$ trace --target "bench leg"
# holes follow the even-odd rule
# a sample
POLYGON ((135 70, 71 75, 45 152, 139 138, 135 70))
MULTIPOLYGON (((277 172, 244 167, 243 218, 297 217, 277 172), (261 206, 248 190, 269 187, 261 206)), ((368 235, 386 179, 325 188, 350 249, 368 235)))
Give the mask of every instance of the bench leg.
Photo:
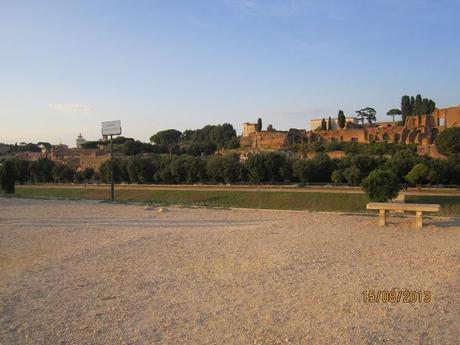
POLYGON ((423 218, 422 213, 421 211, 417 211, 416 214, 416 227, 418 228, 422 228, 423 224, 423 218))
POLYGON ((379 225, 381 226, 385 226, 386 224, 386 210, 379 210, 379 225))

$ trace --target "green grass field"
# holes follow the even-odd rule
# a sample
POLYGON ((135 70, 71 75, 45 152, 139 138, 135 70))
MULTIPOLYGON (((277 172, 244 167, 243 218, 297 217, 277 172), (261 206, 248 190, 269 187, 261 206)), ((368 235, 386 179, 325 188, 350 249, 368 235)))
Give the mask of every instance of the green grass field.
MULTIPOLYGON (((370 201, 365 194, 311 192, 301 193, 297 192, 255 191, 208 191, 164 190, 145 190, 138 188, 118 188, 116 192, 116 199, 120 202, 136 202, 169 205, 173 204, 182 205, 194 205, 212 207, 233 207, 292 210, 327 211, 346 212, 366 212, 366 203, 370 201)), ((108 189, 100 188, 75 188, 57 187, 49 188, 45 186, 18 186, 16 192, 17 196, 26 197, 62 198, 75 199, 108 200, 110 196, 108 189)), ((450 216, 460 216, 460 196, 408 196, 405 201, 415 203, 438 203, 443 206, 439 215, 450 216)))

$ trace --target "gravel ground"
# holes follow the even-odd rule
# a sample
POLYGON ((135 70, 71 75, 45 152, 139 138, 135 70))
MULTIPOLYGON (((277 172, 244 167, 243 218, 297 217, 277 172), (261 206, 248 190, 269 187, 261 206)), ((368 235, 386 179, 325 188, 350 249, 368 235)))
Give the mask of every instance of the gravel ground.
POLYGON ((113 205, 87 201, 83 202, 0 198, 0 344, 449 344, 459 344, 460 307, 460 223, 458 219, 429 220, 422 230, 414 229, 414 219, 392 217, 386 228, 377 227, 377 217, 337 215, 301 212, 175 208, 159 213, 157 209, 145 210, 143 206, 113 205), (431 291, 430 303, 364 303, 362 291, 387 289, 431 291))

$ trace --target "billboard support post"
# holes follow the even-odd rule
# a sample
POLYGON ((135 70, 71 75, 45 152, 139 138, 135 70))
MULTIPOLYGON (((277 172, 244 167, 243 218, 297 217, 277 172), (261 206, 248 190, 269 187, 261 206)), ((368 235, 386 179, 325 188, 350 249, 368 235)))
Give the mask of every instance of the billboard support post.
POLYGON ((114 186, 114 171, 113 152, 113 135, 111 135, 110 138, 110 162, 111 160, 110 168, 111 186, 111 200, 113 203, 115 199, 114 186))
POLYGON ((113 202, 115 201, 114 178, 114 172, 113 149, 113 135, 121 135, 121 121, 108 121, 106 122, 102 122, 102 135, 107 137, 110 136, 110 177, 111 201, 113 202))

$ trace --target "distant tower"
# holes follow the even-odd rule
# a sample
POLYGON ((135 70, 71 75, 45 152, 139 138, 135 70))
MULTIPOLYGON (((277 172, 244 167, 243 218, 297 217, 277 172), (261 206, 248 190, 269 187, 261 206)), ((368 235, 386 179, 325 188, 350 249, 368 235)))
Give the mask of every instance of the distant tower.
POLYGON ((81 133, 80 133, 76 140, 76 146, 78 149, 82 148, 82 145, 87 142, 86 141, 82 136, 81 133))

